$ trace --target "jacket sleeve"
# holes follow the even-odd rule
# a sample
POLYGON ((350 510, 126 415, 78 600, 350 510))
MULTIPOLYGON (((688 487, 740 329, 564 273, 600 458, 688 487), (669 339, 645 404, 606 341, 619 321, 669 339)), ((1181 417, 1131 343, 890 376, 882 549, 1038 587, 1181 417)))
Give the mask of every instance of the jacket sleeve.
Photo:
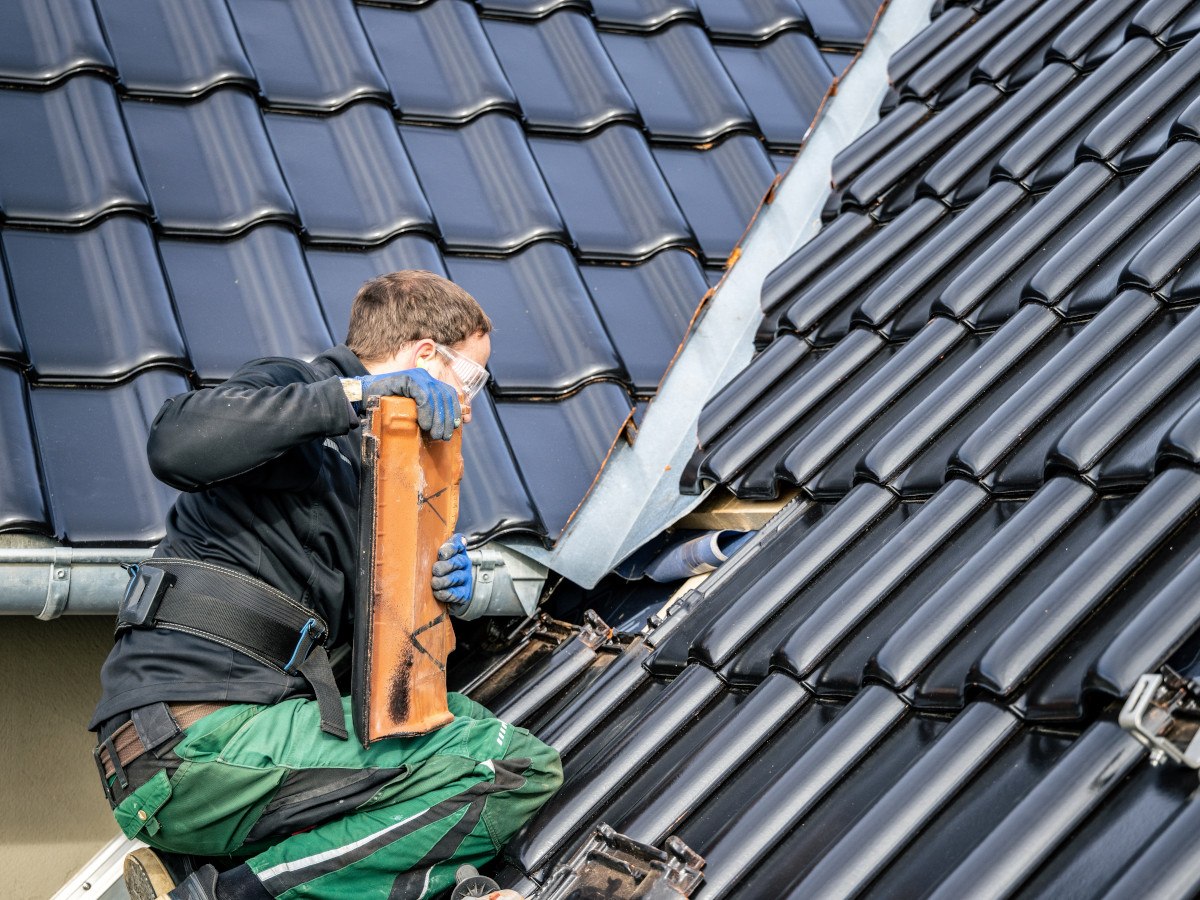
POLYGON ((323 455, 312 446, 315 439, 348 433, 358 421, 336 377, 313 382, 310 368, 296 361, 279 359, 248 364, 220 386, 194 391, 168 399, 152 422, 147 449, 150 466, 157 478, 182 491, 198 491, 234 480, 278 489, 303 487, 317 477, 323 455))

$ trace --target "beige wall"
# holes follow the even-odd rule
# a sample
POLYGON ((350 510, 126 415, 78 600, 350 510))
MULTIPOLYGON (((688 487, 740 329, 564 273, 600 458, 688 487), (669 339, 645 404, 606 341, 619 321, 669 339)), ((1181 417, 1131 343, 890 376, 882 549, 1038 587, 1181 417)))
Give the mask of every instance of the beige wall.
POLYGON ((110 646, 113 621, 110 617, 65 617, 45 623, 30 616, 0 616, 0 776, 4 784, 4 801, 0 809, 0 895, 17 900, 48 898, 119 832, 101 792, 90 750, 95 740, 85 729, 99 695, 99 670, 110 646))

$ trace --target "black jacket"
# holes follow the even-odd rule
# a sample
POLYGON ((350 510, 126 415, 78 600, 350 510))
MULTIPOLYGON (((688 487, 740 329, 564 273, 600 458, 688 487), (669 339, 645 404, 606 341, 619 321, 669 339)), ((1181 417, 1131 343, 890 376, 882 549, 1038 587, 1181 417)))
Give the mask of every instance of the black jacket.
MULTIPOLYGON (((275 357, 249 363, 223 384, 167 399, 151 426, 148 447, 150 465, 157 478, 182 491, 167 517, 166 536, 154 555, 213 561, 259 578, 316 611, 330 626, 329 650, 349 640, 358 559, 357 534, 359 459, 358 419, 345 397, 338 378, 368 374, 358 357, 341 344, 308 363, 275 357)), ((175 630, 134 628, 118 637, 101 671, 102 697, 88 728, 108 733, 134 708, 156 701, 219 701, 274 703, 293 696, 312 696, 304 678, 290 677, 213 641, 175 630)))

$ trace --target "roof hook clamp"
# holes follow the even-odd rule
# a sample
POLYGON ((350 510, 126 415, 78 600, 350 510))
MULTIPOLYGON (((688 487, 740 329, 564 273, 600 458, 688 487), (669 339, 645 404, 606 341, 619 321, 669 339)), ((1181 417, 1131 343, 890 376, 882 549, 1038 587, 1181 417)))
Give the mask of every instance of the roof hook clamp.
POLYGON ((1141 676, 1128 697, 1118 717, 1118 723, 1151 751, 1149 760, 1152 765, 1160 765, 1168 759, 1195 770, 1200 769, 1200 680, 1186 678, 1165 665, 1159 674, 1149 673, 1141 676))

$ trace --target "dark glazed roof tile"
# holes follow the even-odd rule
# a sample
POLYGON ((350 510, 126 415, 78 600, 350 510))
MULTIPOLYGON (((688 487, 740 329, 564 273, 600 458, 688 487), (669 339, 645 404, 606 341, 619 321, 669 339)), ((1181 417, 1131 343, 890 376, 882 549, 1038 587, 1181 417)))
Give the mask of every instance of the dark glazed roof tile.
POLYGON ((868 215, 857 212, 848 212, 839 216, 788 257, 766 276, 762 287, 761 303, 764 313, 771 313, 794 298, 827 268, 844 257, 879 228, 881 223, 868 215))
POLYGON ((508 79, 515 91, 528 126, 540 130, 571 132, 587 132, 616 120, 639 121, 636 106, 605 50, 590 19, 579 12, 565 11, 531 23, 487 19, 483 24, 508 79))
MULTIPOLYGON (((8 285, 2 252, 0 255, 0 359, 19 364, 27 363, 28 359, 20 329, 18 325, 8 285)), ((2 247, 3 232, 0 232, 0 247, 2 247)))
POLYGON ((588 11, 590 6, 589 0, 476 0, 482 11, 488 14, 500 16, 510 16, 518 18, 539 18, 561 9, 573 8, 588 11))
POLYGON ((391 92, 402 117, 408 120, 457 123, 465 121, 489 110, 500 109, 517 112, 516 99, 494 54, 474 9, 467 0, 437 0, 409 11, 361 6, 359 13, 391 87, 391 92))
POLYGON ((696 21, 700 19, 695 0, 590 0, 596 21, 604 26, 623 28, 631 30, 652 30, 670 21, 678 19, 688 19, 696 21))
POLYGON ((957 38, 977 20, 979 12, 972 6, 963 5, 949 8, 899 49, 893 53, 888 63, 888 79, 895 87, 900 88, 915 70, 957 38))
POLYGON ((119 67, 121 85, 129 92, 139 94, 189 97, 198 95, 218 85, 236 83, 258 90, 255 74, 246 56, 225 0, 196 0, 182 4, 165 4, 157 0, 96 0, 106 33, 119 67))
POLYGON ((331 341, 297 241, 290 229, 267 224, 229 242, 168 240, 159 242, 167 275, 191 353, 191 359, 200 378, 208 381, 225 379, 248 360, 266 356, 284 356, 309 359, 328 348, 331 341))
POLYGON ((414 234, 401 236, 379 247, 355 250, 307 247, 304 252, 326 319, 335 338, 340 341, 345 337, 353 298, 361 286, 378 275, 408 269, 423 269, 446 277, 446 273, 440 252, 435 242, 426 236, 414 234))
POLYGON ((550 538, 556 539, 590 488, 632 408, 628 395, 620 385, 597 382, 562 400, 541 402, 520 402, 498 401, 496 405, 500 420, 550 538))
POLYGON ((0 470, 0 532, 17 531, 51 532, 49 516, 42 492, 42 486, 28 413, 24 380, 16 370, 0 364, 0 419, 5 425, 0 431, 0 448, 6 463, 0 470))
POLYGON ((263 118, 308 240, 317 242, 376 244, 406 230, 436 231, 430 209, 388 109, 374 103, 358 103, 335 115, 326 117, 268 114, 263 118))
POLYGON ((1172 24, 1166 36, 1165 43, 1170 47, 1178 46, 1190 40, 1200 33, 1200 9, 1190 7, 1182 13, 1172 24))
POLYGON ((295 220, 296 215, 254 100, 241 90, 225 89, 186 105, 125 100, 124 110, 140 168, 146 180, 158 222, 167 232, 233 234, 266 219, 295 220))
POLYGON ((807 17, 812 33, 823 47, 843 48, 856 50, 866 42, 869 31, 879 10, 879 4, 872 0, 839 0, 833 3, 826 0, 798 0, 807 17))
POLYGON ((655 146, 654 155, 699 242, 706 264, 719 264, 725 261, 741 238, 776 175, 767 154, 758 138, 739 134, 728 138, 710 150, 679 149, 655 146))
POLYGON ((28 342, 31 363, 39 378, 116 378, 155 361, 186 365, 187 354, 177 326, 151 231, 142 219, 118 215, 84 231, 61 232, 5 230, 3 240, 20 316, 28 342))
POLYGON ((1130 260, 1118 278, 1119 284, 1142 288, 1154 293, 1163 289, 1170 278, 1183 270, 1196 256, 1196 252, 1200 247, 1200 197, 1191 201, 1157 231, 1130 260))
POLYGON ((832 162, 832 182, 836 189, 844 189, 858 174, 933 117, 934 111, 918 100, 908 100, 900 103, 878 122, 837 154, 832 162))
POLYGON ((635 390, 641 393, 653 393, 680 345, 707 289, 707 284, 699 264, 691 254, 681 250, 669 249, 634 267, 583 265, 580 270, 608 332, 630 374, 635 390))
POLYGON ((1200 404, 1193 406, 1176 421, 1164 437, 1159 451, 1160 465, 1181 462, 1194 468, 1200 468, 1200 404))
POLYGON ((494 252, 509 252, 540 238, 567 238, 561 219, 518 123, 506 114, 486 115, 461 128, 401 126, 402 137, 446 244, 452 250, 494 252))
POLYGON ((746 40, 759 40, 788 27, 808 28, 808 20, 798 0, 697 0, 707 31, 715 37, 746 40))
POLYGON ((1044 3, 1008 31, 981 59, 972 76, 973 80, 986 80, 1010 91, 1020 87, 1041 69, 1045 51, 1067 21, 1076 14, 1092 0, 1056 0, 1050 3, 1044 3))
POLYGON ((541 533, 545 530, 532 503, 498 420, 494 404, 489 394, 484 390, 471 403, 471 420, 463 430, 464 472, 457 529, 466 535, 471 545, 514 531, 541 533))
POLYGON ((834 75, 827 61, 810 37, 797 31, 787 31, 762 46, 717 45, 716 52, 752 111, 765 140, 773 147, 798 148, 832 84, 834 75))
POLYGON ((528 141, 578 249, 585 258, 630 261, 644 258, 658 250, 671 245, 694 246, 695 239, 642 134, 632 127, 616 124, 587 139, 572 141, 538 137, 528 141))
POLYGON ((604 46, 633 97, 648 130, 654 138, 696 144, 708 142, 729 131, 754 129, 754 122, 749 110, 718 58, 704 30, 695 24, 685 22, 673 25, 649 35, 626 34, 607 32, 600 34, 604 46))
POLYGON ((387 86, 374 58, 351 0, 228 0, 240 36, 255 70, 262 92, 271 106, 333 110, 362 97, 388 98, 387 86))
POLYGON ((115 69, 93 6, 89 0, 10 0, 0 8, 0 80, 39 84, 46 84, 64 76, 85 69, 113 73, 115 69))
POLYGON ((31 392, 31 403, 55 535, 74 544, 154 543, 163 537, 165 517, 176 493, 152 476, 144 451, 150 423, 166 398, 189 390, 186 380, 176 373, 152 369, 117 387, 86 390, 36 386, 31 392))
POLYGON ((52 222, 81 225, 103 214, 124 209, 145 211, 149 204, 132 155, 113 87, 99 78, 84 75, 70 79, 61 86, 50 91, 0 90, 0 153, 6 164, 0 167, 0 209, 7 221, 52 222))
POLYGON ((1106 60, 1125 43, 1125 31, 1136 10, 1144 4, 1146 0, 1093 0, 1082 15, 1078 15, 1059 32, 1047 52, 1047 61, 1061 60, 1071 63, 1083 71, 1090 72, 1106 60))
POLYGON ((481 303, 497 328, 489 367, 501 393, 557 395, 583 382, 600 377, 627 378, 569 250, 558 242, 540 241, 504 260, 449 256, 446 261, 450 276, 481 303))
POLYGON ((1129 30, 1130 35, 1146 35, 1161 40, 1193 4, 1189 0, 1147 0, 1140 7, 1132 20, 1129 30))
POLYGON ((1122 102, 1133 86, 1147 79, 1167 58, 1161 48, 1148 38, 1137 38, 1124 45, 1101 66, 1072 89, 1042 117, 1011 143, 998 160, 997 171, 1037 191, 1052 186, 1068 173, 1075 164, 1079 144, 1099 121, 1122 102))

